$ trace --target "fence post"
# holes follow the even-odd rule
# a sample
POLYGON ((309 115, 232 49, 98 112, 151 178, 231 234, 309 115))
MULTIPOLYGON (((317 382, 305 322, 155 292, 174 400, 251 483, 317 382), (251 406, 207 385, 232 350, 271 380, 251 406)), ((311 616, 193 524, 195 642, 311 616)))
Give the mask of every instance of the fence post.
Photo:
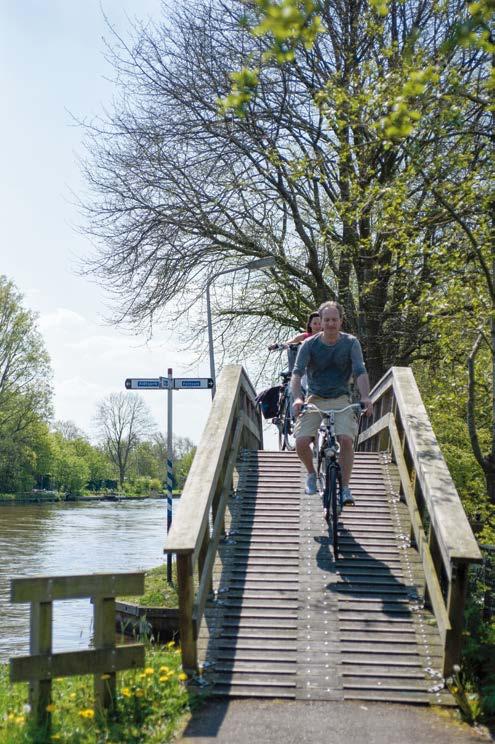
MULTIPOLYGON (((115 597, 92 597, 93 605, 94 629, 94 645, 96 649, 115 649, 115 597)), ((94 689, 95 707, 101 711, 114 709, 116 697, 116 681, 115 664, 113 668, 102 674, 97 672, 94 676, 94 689)))
MULTIPOLYGON (((34 656, 43 655, 52 655, 52 614, 53 606, 51 601, 46 602, 32 601, 30 611, 30 655, 34 656)), ((52 683, 51 679, 29 680, 29 702, 33 718, 37 726, 49 728, 51 723, 51 713, 46 709, 51 702, 51 693, 52 683)))
POLYGON ((145 661, 144 646, 140 644, 115 645, 115 597, 124 594, 141 595, 144 590, 144 572, 121 574, 98 574, 74 576, 44 576, 15 578, 11 580, 11 602, 30 602, 30 655, 10 658, 10 678, 12 682, 28 682, 31 718, 35 726, 44 729, 43 734, 48 737, 51 721, 50 707, 52 679, 90 673, 94 675, 95 706, 99 710, 114 709, 116 702, 116 672, 131 668, 142 667, 145 661), (94 649, 56 653, 52 652, 52 601, 78 598, 90 597, 94 605, 94 649))

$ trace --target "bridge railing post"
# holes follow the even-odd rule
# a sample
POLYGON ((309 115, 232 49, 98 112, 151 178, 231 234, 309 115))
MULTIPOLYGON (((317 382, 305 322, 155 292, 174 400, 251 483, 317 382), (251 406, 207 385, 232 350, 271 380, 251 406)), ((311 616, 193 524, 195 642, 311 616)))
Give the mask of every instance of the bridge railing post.
POLYGON ((196 634, 195 630, 193 614, 194 600, 194 589, 193 558, 192 553, 177 554, 177 573, 179 604, 179 628, 182 656, 182 662, 184 670, 187 674, 192 674, 196 673, 198 667, 196 634))
POLYGON ((445 644, 443 673, 445 677, 452 674, 453 666, 460 663, 462 643, 462 635, 464 623, 464 611, 467 594, 468 574, 468 565, 465 563, 454 563, 452 567, 452 577, 449 585, 447 601, 447 611, 451 626, 451 630, 447 635, 445 644))

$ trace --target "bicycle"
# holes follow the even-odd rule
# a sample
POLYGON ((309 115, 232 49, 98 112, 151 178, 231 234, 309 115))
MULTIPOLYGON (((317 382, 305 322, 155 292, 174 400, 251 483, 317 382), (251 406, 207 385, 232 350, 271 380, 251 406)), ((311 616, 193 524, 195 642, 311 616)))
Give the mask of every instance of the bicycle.
POLYGON ((282 381, 280 388, 278 414, 272 421, 278 428, 279 451, 295 451, 295 442, 294 431, 295 419, 292 412, 292 396, 290 388, 290 381, 293 367, 299 344, 274 344, 270 347, 270 351, 276 351, 287 350, 288 354, 288 371, 280 372, 280 377, 282 381))
POLYGON ((341 449, 335 433, 335 415, 350 410, 362 413, 363 407, 361 403, 349 405, 341 409, 335 409, 323 410, 313 404, 302 404, 301 413, 312 409, 321 414, 322 420, 318 432, 318 440, 315 446, 317 454, 317 481, 320 486, 320 493, 322 497, 325 518, 327 522, 335 560, 338 560, 338 519, 341 509, 340 503, 342 487, 342 477, 338 456, 341 449))

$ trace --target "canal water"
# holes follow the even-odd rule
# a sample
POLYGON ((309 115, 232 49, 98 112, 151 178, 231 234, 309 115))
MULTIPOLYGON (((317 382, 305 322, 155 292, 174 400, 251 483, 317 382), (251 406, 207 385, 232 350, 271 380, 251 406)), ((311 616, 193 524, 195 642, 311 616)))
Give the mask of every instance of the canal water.
MULTIPOLYGON (((150 568, 164 562, 163 548, 166 536, 166 500, 149 499, 141 501, 115 502, 0 505, 0 662, 5 662, 11 656, 28 653, 29 629, 29 605, 10 603, 10 578, 18 576, 86 574, 101 572, 123 572, 150 568)), ((54 601, 53 651, 74 650, 89 647, 92 627, 92 606, 89 599, 54 601)))

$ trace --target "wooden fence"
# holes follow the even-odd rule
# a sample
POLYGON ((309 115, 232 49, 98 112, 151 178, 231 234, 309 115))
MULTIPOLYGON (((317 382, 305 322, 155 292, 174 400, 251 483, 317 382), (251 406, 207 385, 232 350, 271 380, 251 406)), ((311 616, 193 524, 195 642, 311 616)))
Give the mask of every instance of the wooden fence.
POLYGON ((165 552, 177 554, 177 571, 180 617, 180 632, 183 669, 190 674, 197 670, 197 640, 207 598, 212 586, 212 571, 220 539, 224 533, 224 516, 228 497, 232 490, 234 467, 241 448, 262 449, 262 425, 260 415, 255 403, 255 392, 243 368, 237 364, 224 367, 218 381, 217 390, 208 420, 187 478, 167 542, 165 552))
POLYGON ((482 561, 482 556, 434 434, 412 372, 410 368, 392 367, 374 388, 371 396, 374 403, 373 418, 362 417, 361 429, 358 439, 358 450, 377 451, 389 450, 400 474, 401 496, 408 506, 411 522, 411 538, 421 557, 426 583, 425 599, 434 612, 444 647, 443 674, 451 674, 453 665, 459 663, 467 586, 467 574, 469 563, 482 561))
POLYGON ((138 643, 115 646, 115 597, 122 595, 141 595, 144 591, 144 573, 76 575, 74 576, 41 576, 30 578, 16 578, 11 581, 11 602, 30 603, 30 656, 13 657, 10 661, 10 677, 12 682, 29 681, 29 700, 33 719, 38 726, 49 727, 51 718, 48 708, 51 702, 51 688, 53 678, 90 674, 94 674, 95 708, 104 710, 111 709, 114 705, 116 690, 116 671, 144 666, 144 646, 138 643), (52 653, 52 621, 53 601, 91 597, 94 608, 94 649, 59 653, 52 653))

